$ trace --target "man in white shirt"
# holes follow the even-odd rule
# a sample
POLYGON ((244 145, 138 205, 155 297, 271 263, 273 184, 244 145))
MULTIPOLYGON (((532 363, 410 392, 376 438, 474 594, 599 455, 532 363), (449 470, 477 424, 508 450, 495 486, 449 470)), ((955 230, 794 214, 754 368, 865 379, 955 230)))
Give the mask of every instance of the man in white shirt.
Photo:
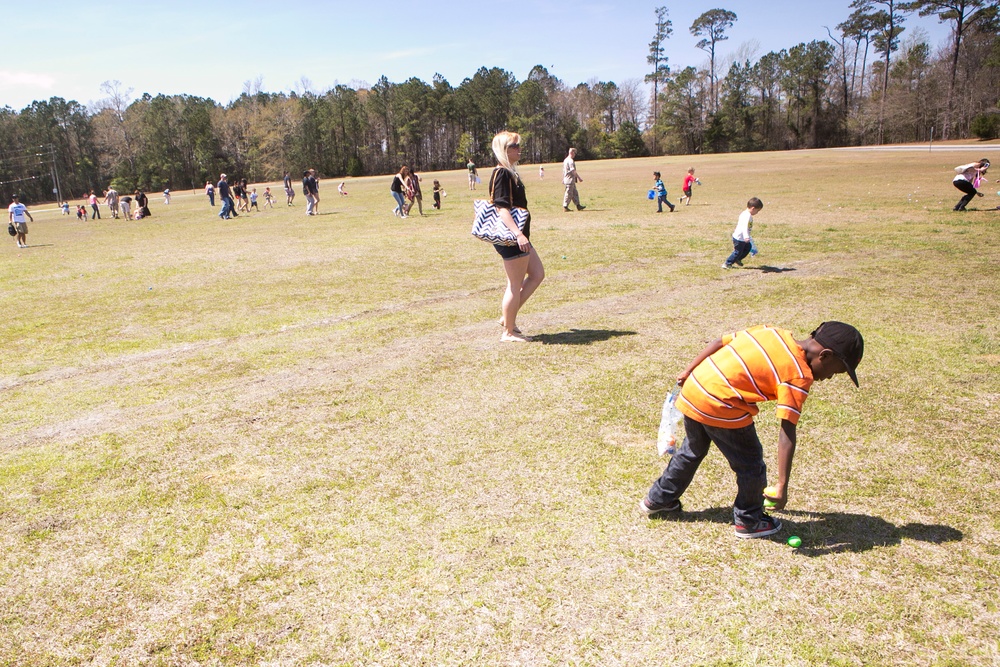
POLYGON ((27 248, 26 235, 28 230, 25 216, 33 222, 33 218, 27 210, 24 204, 20 203, 18 195, 12 195, 12 202, 8 208, 10 223, 14 225, 17 244, 19 248, 27 248))
POLYGON ((576 149, 571 147, 568 152, 568 155, 563 162, 563 183, 565 186, 565 191, 563 205, 564 211, 569 211, 569 205, 572 201, 579 211, 587 208, 580 204, 576 183, 583 180, 577 172, 575 163, 576 149))

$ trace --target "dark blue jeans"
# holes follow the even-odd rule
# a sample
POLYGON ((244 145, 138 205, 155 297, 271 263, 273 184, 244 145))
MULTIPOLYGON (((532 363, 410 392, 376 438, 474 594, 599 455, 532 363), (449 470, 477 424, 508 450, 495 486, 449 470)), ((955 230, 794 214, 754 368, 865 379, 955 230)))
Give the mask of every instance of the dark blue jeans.
POLYGON ((689 486, 698 467, 709 451, 710 444, 714 442, 736 474, 738 490, 733 509, 734 521, 739 525, 754 526, 763 514, 763 492, 766 485, 766 465, 763 459, 762 447, 753 424, 735 429, 724 429, 705 425, 685 416, 684 421, 686 436, 680 448, 671 459, 665 471, 649 490, 648 497, 654 505, 672 505, 689 486))
POLYGON ((725 262, 727 265, 731 265, 742 260, 749 255, 752 245, 750 241, 740 241, 734 238, 733 240, 734 250, 725 262))
POLYGON ((659 195, 657 199, 658 207, 658 212, 662 212, 662 207, 664 203, 671 209, 675 207, 671 202, 669 202, 666 195, 659 195))
POLYGON ((222 196, 222 209, 219 214, 219 217, 224 219, 229 218, 234 211, 234 202, 232 198, 228 196, 222 196))

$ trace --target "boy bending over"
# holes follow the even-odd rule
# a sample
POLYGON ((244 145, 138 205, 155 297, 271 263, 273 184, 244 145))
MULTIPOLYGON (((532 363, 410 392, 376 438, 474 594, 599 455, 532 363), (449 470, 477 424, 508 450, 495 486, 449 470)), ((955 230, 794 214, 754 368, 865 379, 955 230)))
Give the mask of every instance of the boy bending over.
POLYGON ((649 518, 661 517, 682 511, 680 497, 690 484, 697 469, 713 441, 736 474, 738 491, 733 508, 736 538, 757 538, 775 534, 781 530, 781 522, 763 513, 764 490, 767 484, 762 448, 754 426, 759 402, 777 400, 776 411, 781 423, 778 445, 778 479, 772 499, 777 510, 787 504, 787 489, 796 443, 796 426, 811 384, 846 372, 857 387, 856 369, 862 358, 864 345, 862 335, 851 325, 832 321, 822 323, 806 340, 796 341, 789 331, 762 325, 722 337, 710 343, 677 378, 682 387, 676 406, 683 413, 686 437, 664 472, 641 502, 641 508, 649 518))

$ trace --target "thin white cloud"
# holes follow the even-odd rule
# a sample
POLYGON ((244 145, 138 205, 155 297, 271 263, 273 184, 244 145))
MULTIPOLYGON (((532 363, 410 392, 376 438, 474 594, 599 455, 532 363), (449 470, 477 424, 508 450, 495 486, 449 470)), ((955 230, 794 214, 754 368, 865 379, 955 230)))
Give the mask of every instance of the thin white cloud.
POLYGON ((405 59, 429 55, 437 50, 433 48, 413 48, 415 49, 402 50, 390 52, 382 55, 378 60, 385 61, 405 59))
POLYGON ((47 90, 53 87, 56 81, 54 77, 44 74, 38 74, 27 72, 14 72, 7 70, 0 70, 0 87, 5 87, 24 86, 43 89, 47 90))

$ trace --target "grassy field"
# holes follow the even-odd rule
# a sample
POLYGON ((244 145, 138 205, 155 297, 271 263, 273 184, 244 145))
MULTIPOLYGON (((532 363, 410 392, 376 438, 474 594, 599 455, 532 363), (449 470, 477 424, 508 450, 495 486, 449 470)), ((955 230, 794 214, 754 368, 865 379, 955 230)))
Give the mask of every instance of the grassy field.
MULTIPOLYGON (((586 212, 563 213, 557 165, 524 167, 536 243, 548 276, 518 321, 533 344, 499 344, 500 261, 491 248, 469 236, 472 197, 461 171, 423 175, 427 217, 394 218, 388 177, 349 179, 347 198, 324 180, 320 217, 303 216, 305 201, 221 222, 202 194, 177 192, 170 207, 152 197, 152 219, 78 222, 49 211, 36 214, 27 249, 0 247, 0 398, 0 665, 228 665, 998 665, 1000 629, 1000 343, 997 187, 971 204, 983 210, 954 214, 953 166, 983 156, 939 147, 933 152, 810 151, 578 163, 586 212), (867 338, 858 390, 843 375, 816 386, 806 405, 781 539, 741 541, 732 536, 733 475, 717 451, 709 455, 686 495, 682 521, 647 521, 637 504, 665 464, 654 451, 660 405, 675 376, 709 339, 761 322, 783 326, 803 337, 826 318, 853 322, 867 338), (737 216, 754 194, 766 203, 753 228, 762 252, 741 270, 722 270, 737 216), (690 205, 660 216, 645 195, 658 168, 675 203, 686 167, 695 165, 703 182, 690 205), (448 188, 442 212, 429 209, 432 178, 448 188), (792 533, 804 539, 798 550, 783 544, 792 533)), ((770 470, 775 471, 777 425, 769 404, 757 419, 770 470)))

